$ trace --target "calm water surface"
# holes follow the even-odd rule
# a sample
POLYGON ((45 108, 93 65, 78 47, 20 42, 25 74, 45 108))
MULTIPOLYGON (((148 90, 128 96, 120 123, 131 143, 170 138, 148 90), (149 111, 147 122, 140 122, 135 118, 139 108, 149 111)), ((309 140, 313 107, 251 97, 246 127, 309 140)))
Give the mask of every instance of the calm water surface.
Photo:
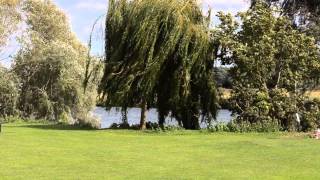
MULTIPOLYGON (((122 122, 121 117, 121 113, 120 108, 111 108, 108 112, 105 108, 101 107, 95 107, 91 113, 97 118, 100 120, 101 124, 101 128, 108 128, 114 123, 118 123, 118 124, 122 122)), ((139 124, 140 120, 140 115, 141 111, 140 108, 129 108, 128 111, 128 122, 130 125, 135 124, 139 124)), ((217 118, 217 122, 224 122, 226 123, 231 121, 233 117, 232 116, 230 111, 228 110, 219 110, 218 113, 217 118)), ((147 113, 147 121, 154 122, 158 122, 158 113, 156 109, 150 109, 147 113)), ((177 121, 173 118, 167 117, 166 120, 166 124, 169 125, 178 125, 177 121)), ((204 122, 201 126, 203 128, 207 127, 205 123, 204 122)))

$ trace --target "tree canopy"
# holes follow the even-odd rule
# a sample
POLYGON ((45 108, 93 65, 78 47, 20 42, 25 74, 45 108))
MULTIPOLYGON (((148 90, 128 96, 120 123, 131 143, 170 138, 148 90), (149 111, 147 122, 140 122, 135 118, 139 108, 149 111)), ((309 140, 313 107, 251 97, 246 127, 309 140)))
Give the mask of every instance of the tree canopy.
MULTIPOLYGON (((295 26, 302 31, 307 33, 312 36, 315 37, 318 42, 320 41, 320 1, 318 0, 264 0, 264 2, 266 2, 273 6, 277 6, 281 8, 282 10, 281 14, 289 17, 295 26)), ((262 1, 260 0, 252 0, 252 4, 254 4, 258 1, 262 1)))
POLYGON ((19 98, 19 108, 24 116, 28 117, 43 118, 51 120, 70 122, 84 122, 87 118, 88 114, 95 102, 96 94, 96 88, 89 84, 88 89, 91 92, 85 95, 83 92, 83 83, 85 71, 85 65, 87 54, 87 48, 83 46, 71 31, 65 14, 59 9, 49 0, 42 1, 34 0, 25 0, 23 10, 27 19, 27 27, 26 34, 21 44, 21 49, 15 58, 13 70, 21 80, 22 91, 19 98))
POLYGON ((196 1, 190 0, 181 0, 177 1, 163 0, 143 0, 145 1, 110 0, 108 14, 106 24, 106 52, 105 71, 101 86, 101 90, 106 96, 106 106, 118 105, 124 108, 138 104, 155 104, 159 112, 160 125, 164 123, 164 118, 171 112, 173 116, 187 129, 198 129, 199 125, 200 109, 204 118, 210 121, 216 114, 217 107, 216 90, 213 74, 214 53, 214 49, 209 28, 209 21, 210 17, 205 17, 202 12, 196 1))
POLYGON ((288 17, 282 16, 275 16, 276 12, 265 3, 259 2, 246 12, 239 14, 242 22, 240 29, 230 15, 219 14, 222 22, 219 29, 220 43, 224 52, 222 58, 225 64, 229 64, 233 65, 232 71, 234 92, 232 99, 234 110, 239 114, 238 120, 252 123, 263 122, 263 124, 269 122, 274 122, 284 129, 293 129, 297 127, 295 113, 303 113, 301 97, 305 91, 313 87, 313 79, 319 79, 320 72, 319 71, 320 67, 319 50, 314 39, 306 34, 300 32, 293 27, 288 17))
POLYGON ((21 19, 21 16, 18 10, 19 4, 20 6, 20 0, 0 0, 0 54, 3 50, 3 47, 7 44, 8 40, 8 39, 12 33, 16 30, 17 26, 21 19))

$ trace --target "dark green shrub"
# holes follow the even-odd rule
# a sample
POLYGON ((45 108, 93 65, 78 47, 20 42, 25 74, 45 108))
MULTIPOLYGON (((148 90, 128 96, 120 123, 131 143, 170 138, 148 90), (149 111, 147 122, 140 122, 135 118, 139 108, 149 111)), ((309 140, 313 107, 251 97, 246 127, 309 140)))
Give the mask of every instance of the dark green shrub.
MULTIPOLYGON (((207 131, 214 132, 230 132, 230 130, 228 124, 224 123, 217 123, 219 124, 212 125, 207 128, 209 130, 207 131)), ((231 132, 233 132, 232 130, 231 132)))
POLYGON ((280 126, 281 126, 282 130, 289 131, 298 131, 299 129, 299 123, 297 122, 297 118, 296 114, 301 112, 304 111, 303 104, 305 99, 301 96, 297 96, 297 98, 294 94, 290 93, 285 89, 274 89, 269 91, 270 96, 271 100, 272 106, 269 116, 278 121, 280 126))
POLYGON ((153 130, 160 129, 160 127, 158 123, 148 122, 146 124, 146 128, 149 129, 153 130))
POLYGON ((305 102, 304 105, 304 112, 302 113, 301 124, 301 130, 304 131, 311 131, 316 129, 320 127, 320 100, 316 99, 314 100, 310 100, 305 102))
POLYGON ((227 125, 229 132, 275 132, 279 131, 279 125, 277 121, 274 121, 270 119, 266 119, 255 123, 251 123, 247 121, 239 121, 237 122, 233 121, 227 124, 227 125))
POLYGON ((128 123, 124 123, 116 124, 118 123, 114 123, 108 128, 113 129, 137 129, 135 128, 139 129, 134 125, 130 126, 128 123))

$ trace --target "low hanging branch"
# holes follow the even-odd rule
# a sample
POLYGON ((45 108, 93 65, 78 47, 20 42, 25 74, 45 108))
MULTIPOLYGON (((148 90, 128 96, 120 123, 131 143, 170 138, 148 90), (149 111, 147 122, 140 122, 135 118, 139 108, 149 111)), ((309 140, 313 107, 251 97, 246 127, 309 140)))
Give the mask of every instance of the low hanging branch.
POLYGON ((84 93, 86 93, 87 87, 91 77, 95 70, 95 68, 91 68, 92 60, 91 52, 92 46, 92 37, 96 26, 101 19, 107 15, 105 14, 101 15, 94 21, 94 22, 92 26, 89 38, 88 44, 88 48, 87 59, 85 69, 85 75, 83 83, 84 93))
POLYGON ((200 110, 209 121, 215 116, 217 108, 216 103, 216 94, 215 83, 213 79, 213 70, 214 58, 212 54, 214 48, 210 34, 208 22, 209 17, 204 17, 200 7, 195 0, 181 0, 177 1, 167 0, 146 0, 142 1, 116 0, 110 0, 108 13, 106 21, 106 53, 105 70, 102 82, 100 87, 100 91, 107 95, 106 106, 121 106, 125 108, 129 106, 134 106, 149 107, 152 103, 158 108, 160 116, 160 124, 164 123, 163 119, 171 112, 173 116, 186 128, 191 129, 199 129, 199 124, 200 110))

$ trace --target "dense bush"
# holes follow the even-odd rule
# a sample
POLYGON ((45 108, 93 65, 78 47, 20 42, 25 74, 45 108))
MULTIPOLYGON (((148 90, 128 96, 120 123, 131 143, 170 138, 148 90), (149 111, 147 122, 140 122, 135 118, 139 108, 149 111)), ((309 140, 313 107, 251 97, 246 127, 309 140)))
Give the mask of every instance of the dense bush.
POLYGON ((234 114, 238 115, 233 123, 235 128, 231 131, 273 131, 277 130, 288 131, 309 131, 314 130, 320 127, 320 100, 308 100, 301 96, 295 96, 294 94, 290 94, 286 89, 275 89, 267 91, 263 90, 242 88, 244 89, 236 91, 230 100, 234 114))
POLYGON ((305 102, 304 106, 305 110, 302 114, 301 125, 302 131, 310 131, 320 128, 320 100, 316 99, 314 100, 310 100, 305 102))
MULTIPOLYGON (((155 122, 148 122, 150 121, 146 122, 146 128, 147 130, 158 131, 169 131, 182 130, 183 128, 179 126, 174 126, 168 125, 161 128, 159 124, 155 122)), ((118 123, 114 123, 108 128, 113 129, 127 129, 138 130, 140 129, 140 125, 139 124, 135 124, 131 125, 125 122, 124 123, 116 124, 118 123)))
POLYGON ((287 91, 286 89, 274 89, 269 91, 271 104, 272 104, 272 108, 269 116, 273 119, 277 120, 281 128, 281 130, 290 131, 299 131, 300 127, 297 116, 298 115, 304 112, 303 103, 304 105, 304 97, 301 95, 296 95, 287 91))
POLYGON ((211 125, 208 127, 207 128, 209 132, 234 132, 233 129, 229 128, 228 124, 224 123, 217 123, 219 124, 211 125))
POLYGON ((228 123, 228 127, 230 132, 275 132, 279 131, 279 125, 277 121, 273 120, 269 119, 271 120, 266 119, 255 123, 251 123, 246 121, 236 122, 238 123, 232 122, 228 123))
POLYGON ((231 89, 232 87, 232 78, 229 71, 230 71, 230 68, 222 67, 217 67, 215 68, 214 68, 216 85, 219 87, 228 88, 226 89, 231 89))
POLYGON ((214 125, 207 128, 209 132, 242 132, 240 133, 249 132, 275 132, 279 131, 279 126, 277 122, 278 121, 274 121, 266 120, 253 123, 246 121, 232 120, 234 121, 232 121, 228 123, 219 123, 214 125))

